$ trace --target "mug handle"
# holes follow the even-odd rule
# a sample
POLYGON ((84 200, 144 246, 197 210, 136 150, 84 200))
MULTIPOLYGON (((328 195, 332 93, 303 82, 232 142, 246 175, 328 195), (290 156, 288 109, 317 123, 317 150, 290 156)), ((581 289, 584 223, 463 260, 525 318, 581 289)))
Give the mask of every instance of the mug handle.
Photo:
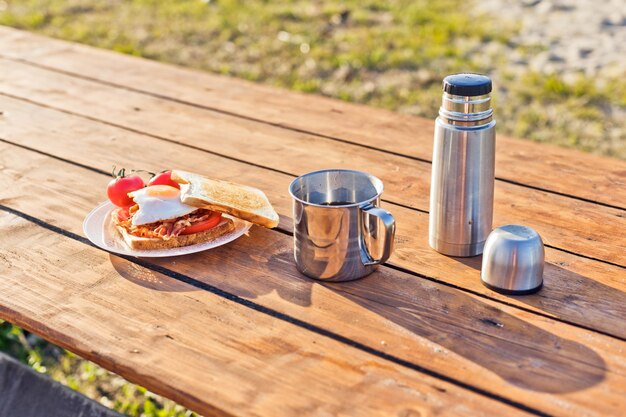
MULTIPOLYGON (((395 233, 395 220, 391 213, 370 203, 360 207, 361 215, 361 235, 360 239, 361 249, 361 255, 362 261, 365 266, 375 265, 383 263, 389 258, 393 250, 393 245, 395 233), (382 255, 379 259, 372 258, 368 244, 371 240, 372 232, 369 227, 369 216, 375 216, 383 222, 385 229, 385 234, 382 255), (368 239, 365 238, 367 234, 368 239)), ((374 240, 379 240, 376 236, 374 240)))

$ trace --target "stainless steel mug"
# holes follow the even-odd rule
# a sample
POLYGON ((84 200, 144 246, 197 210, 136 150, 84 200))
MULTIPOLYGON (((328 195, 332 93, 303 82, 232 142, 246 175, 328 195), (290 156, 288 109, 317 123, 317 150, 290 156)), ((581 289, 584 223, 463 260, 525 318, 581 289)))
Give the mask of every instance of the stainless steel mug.
POLYGON ((429 243, 432 248, 444 254, 454 256, 473 256, 481 254, 488 236, 492 229, 495 158, 495 122, 490 104, 491 80, 486 76, 474 74, 457 74, 446 77, 443 82, 443 100, 435 126, 430 197, 429 232, 429 243))
POLYGON ((365 276, 374 271, 378 264, 385 262, 392 252, 395 232, 395 220, 389 212, 379 207, 383 186, 382 180, 364 172, 349 170, 325 170, 308 173, 295 179, 288 188, 293 200, 294 238, 294 254, 298 270, 311 278, 334 282, 354 280, 365 276))

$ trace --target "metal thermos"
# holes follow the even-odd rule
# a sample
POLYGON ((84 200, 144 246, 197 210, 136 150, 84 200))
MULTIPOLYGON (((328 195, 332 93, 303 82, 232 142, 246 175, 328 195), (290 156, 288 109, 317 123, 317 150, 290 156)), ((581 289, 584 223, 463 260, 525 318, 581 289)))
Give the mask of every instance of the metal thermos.
POLYGON ((493 85, 488 77, 476 74, 454 74, 446 77, 443 81, 443 93, 442 102, 435 128, 430 199, 429 245, 439 252, 447 255, 466 257, 481 254, 487 238, 492 229, 495 155, 495 125, 490 94, 493 85))

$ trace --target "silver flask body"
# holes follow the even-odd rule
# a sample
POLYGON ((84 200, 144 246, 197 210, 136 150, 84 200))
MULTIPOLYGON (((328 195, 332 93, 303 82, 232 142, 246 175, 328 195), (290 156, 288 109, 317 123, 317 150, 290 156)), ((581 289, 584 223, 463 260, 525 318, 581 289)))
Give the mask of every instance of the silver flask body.
MULTIPOLYGON (((481 254, 488 236, 492 229, 494 188, 495 152, 495 121, 492 116, 491 102, 489 93, 474 96, 443 93, 443 102, 435 126, 430 199, 429 232, 429 245, 439 252, 451 256, 469 257, 481 254)), ((489 80, 489 92, 492 84, 489 80)))

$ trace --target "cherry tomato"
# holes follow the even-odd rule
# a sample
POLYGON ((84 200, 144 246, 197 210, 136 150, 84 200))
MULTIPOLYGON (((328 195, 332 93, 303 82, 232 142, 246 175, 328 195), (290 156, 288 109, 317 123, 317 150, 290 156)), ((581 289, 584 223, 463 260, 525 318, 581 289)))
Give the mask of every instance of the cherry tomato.
POLYGON ((146 186, 143 181, 138 175, 125 176, 125 169, 121 169, 118 173, 115 173, 115 168, 113 174, 115 178, 110 181, 107 188, 107 194, 110 201, 117 206, 122 207, 127 207, 134 204, 133 200, 128 195, 128 193, 138 190, 146 186))
POLYGON ((208 219, 201 222, 195 223, 181 231, 180 235, 185 235, 192 234, 205 231, 210 229, 216 226, 220 223, 221 219, 221 213, 217 212, 212 212, 208 219))
POLYGON ((148 181, 148 186, 157 185, 169 185, 174 187, 180 189, 179 184, 171 179, 171 171, 164 171, 157 174, 148 181))

